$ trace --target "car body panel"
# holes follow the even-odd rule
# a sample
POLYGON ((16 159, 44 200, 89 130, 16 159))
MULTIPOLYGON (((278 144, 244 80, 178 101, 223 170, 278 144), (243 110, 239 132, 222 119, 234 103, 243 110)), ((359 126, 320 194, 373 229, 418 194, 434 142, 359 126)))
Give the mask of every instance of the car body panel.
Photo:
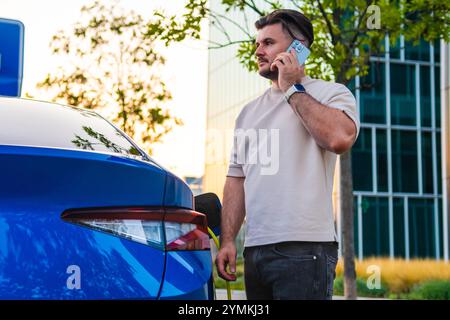
POLYGON ((155 166, 138 160, 122 158, 112 155, 70 150, 64 150, 45 148, 5 146, 0 145, 1 166, 3 182, 0 186, 0 198, 4 201, 1 206, 14 205, 22 205, 26 203, 51 204, 63 202, 65 210, 70 208, 142 205, 162 205, 163 201, 166 172, 155 166), (20 204, 12 201, 16 198, 21 199, 20 204))
POLYGON ((168 252, 166 258, 166 269, 164 282, 160 297, 162 299, 181 299, 185 300, 192 299, 200 300, 207 299, 213 299, 213 294, 207 282, 211 280, 212 270, 212 260, 210 251, 190 251, 168 252))
POLYGON ((119 298, 157 298, 161 284, 165 261, 163 251, 97 231, 67 223, 60 218, 63 211, 75 208, 133 206, 157 206, 162 204, 166 173, 159 168, 137 160, 122 158, 110 155, 79 151, 29 147, 0 146, 0 165, 4 182, 0 184, 0 219, 3 230, 0 240, 0 288, 0 298, 23 298, 49 299, 72 298, 82 299, 119 298), (80 266, 82 288, 73 290, 67 289, 66 282, 70 275, 65 272, 70 265, 80 266))
POLYGON ((2 212, 0 220, 0 299, 156 299, 159 292, 164 265, 164 252, 144 245, 96 231, 66 223, 59 219, 59 210, 40 212, 34 209, 28 213, 25 209, 21 213, 13 212, 2 212))
POLYGON ((178 207, 190 209, 194 209, 194 202, 193 195, 189 187, 184 181, 172 174, 168 172, 166 179, 166 189, 164 202, 165 206, 170 207, 178 207))

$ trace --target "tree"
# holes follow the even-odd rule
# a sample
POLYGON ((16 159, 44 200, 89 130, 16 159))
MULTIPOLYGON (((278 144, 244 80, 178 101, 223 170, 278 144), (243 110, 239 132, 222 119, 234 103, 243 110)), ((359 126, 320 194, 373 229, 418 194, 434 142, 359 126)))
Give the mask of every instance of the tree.
POLYGON ((36 86, 54 94, 52 101, 92 109, 96 109, 111 113, 110 119, 126 133, 144 145, 150 154, 154 143, 160 141, 163 135, 170 131, 173 125, 181 124, 180 120, 171 116, 163 105, 172 97, 165 84, 158 76, 165 62, 164 58, 156 51, 154 46, 158 39, 160 31, 157 23, 146 21, 139 15, 131 11, 127 12, 119 8, 116 1, 106 5, 97 1, 81 8, 81 18, 70 31, 60 31, 54 35, 50 44, 52 54, 70 59, 70 64, 66 63, 58 68, 54 74, 50 74, 36 86))
MULTIPOLYGON (((220 0, 225 12, 215 12, 209 9, 205 0, 189 0, 185 7, 187 12, 182 17, 172 16, 167 23, 167 27, 161 36, 166 42, 177 41, 176 35, 183 32, 191 32, 198 39, 200 20, 209 19, 212 27, 223 31, 225 41, 221 43, 210 43, 210 49, 217 49, 229 46, 237 46, 236 53, 241 62, 250 71, 257 70, 254 52, 255 30, 251 30, 248 25, 241 25, 225 14, 230 11, 241 12, 244 21, 247 21, 249 14, 262 16, 277 8, 297 8, 310 18, 314 26, 315 38, 306 67, 308 73, 313 77, 349 85, 356 76, 367 75, 371 56, 383 54, 385 37, 393 44, 401 34, 407 40, 417 44, 419 40, 432 41, 439 39, 450 40, 450 2, 434 0, 422 0, 372 1, 360 0, 348 1, 330 0, 288 1, 220 0), (229 28, 235 28, 242 36, 233 38, 229 28)), ((350 299, 356 298, 356 286, 355 259, 353 232, 353 221, 354 217, 351 155, 350 151, 340 156, 340 207, 342 218, 345 296, 350 299)))

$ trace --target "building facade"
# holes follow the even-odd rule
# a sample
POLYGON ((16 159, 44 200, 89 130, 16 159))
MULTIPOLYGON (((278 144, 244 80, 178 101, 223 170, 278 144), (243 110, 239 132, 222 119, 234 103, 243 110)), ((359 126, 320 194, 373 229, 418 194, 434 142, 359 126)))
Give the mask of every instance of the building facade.
MULTIPOLYGON (((377 256, 412 258, 423 257, 448 260, 448 203, 447 199, 449 179, 448 148, 448 71, 448 45, 437 41, 431 44, 423 41, 416 45, 406 42, 401 37, 393 47, 386 38, 384 56, 371 58, 369 75, 361 78, 357 77, 351 87, 357 100, 361 123, 360 134, 352 150, 352 159, 355 211, 355 249, 358 258, 377 256)), ((217 193, 221 198, 231 149, 232 131, 236 117, 245 104, 261 94, 270 86, 268 80, 262 78, 256 73, 249 73, 236 59, 237 45, 218 49, 212 49, 209 54, 206 157, 204 190, 217 193)), ((239 12, 227 12, 227 17, 232 21, 239 21, 255 32, 252 28, 257 16, 243 18, 239 12)), ((213 24, 210 27, 210 40, 222 44, 228 40, 221 29, 213 24)), ((340 236, 339 194, 336 188, 333 195, 337 230, 340 236)), ((238 39, 244 30, 234 29, 230 21, 229 30, 238 39)), ((211 9, 220 11, 220 1, 211 1, 211 9)), ((339 172, 336 168, 335 188, 339 179, 339 172)))
POLYGON ((355 248, 360 259, 368 256, 411 257, 427 257, 439 259, 444 257, 444 232, 442 196, 441 109, 440 79, 441 73, 440 41, 431 44, 421 41, 416 47, 400 38, 396 46, 390 47, 387 38, 385 45, 388 52, 382 57, 372 57, 369 75, 363 78, 356 78, 354 90, 360 113, 361 131, 357 141, 352 150, 352 162, 355 205, 355 248))

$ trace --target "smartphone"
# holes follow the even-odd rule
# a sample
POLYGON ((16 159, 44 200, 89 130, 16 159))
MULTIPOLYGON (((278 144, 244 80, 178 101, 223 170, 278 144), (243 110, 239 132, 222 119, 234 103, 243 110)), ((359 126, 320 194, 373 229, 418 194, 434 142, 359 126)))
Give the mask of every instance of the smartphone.
POLYGON ((287 52, 290 52, 292 48, 294 48, 296 52, 298 61, 300 65, 303 65, 305 62, 311 51, 298 40, 296 38, 291 44, 287 50, 287 52))

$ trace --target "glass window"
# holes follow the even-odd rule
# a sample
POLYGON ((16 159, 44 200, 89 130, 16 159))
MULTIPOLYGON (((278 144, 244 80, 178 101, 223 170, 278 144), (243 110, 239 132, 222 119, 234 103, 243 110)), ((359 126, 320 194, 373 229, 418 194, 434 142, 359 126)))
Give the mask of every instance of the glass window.
POLYGON ((420 98, 421 120, 421 126, 426 127, 431 127, 431 93, 430 70, 430 66, 420 66, 420 98))
POLYGON ((360 78, 360 117, 362 122, 369 123, 379 123, 386 124, 386 109, 385 78, 385 63, 371 62, 368 75, 360 78))
POLYGON ((365 191, 372 191, 372 153, 371 128, 361 128, 360 133, 357 140, 352 149, 352 166, 353 180, 354 190, 365 191))
POLYGON ((362 215, 363 233, 363 251, 364 257, 377 256, 389 256, 389 238, 388 199, 379 197, 363 197, 363 211, 362 215))
POLYGON ((377 163, 377 173, 378 191, 388 191, 388 182, 387 159, 387 135, 385 129, 376 129, 376 141, 377 163))
POLYGON ((435 165, 437 166, 437 177, 438 181, 437 186, 438 191, 437 189, 438 194, 442 194, 442 182, 443 180, 441 179, 442 175, 441 164, 442 163, 441 158, 441 133, 439 132, 437 133, 436 134, 436 161, 435 165))
POLYGON ((394 233, 394 255, 397 257, 406 257, 405 244, 405 234, 404 211, 404 198, 393 198, 393 211, 394 233))
POLYGON ((440 62, 440 40, 438 39, 439 40, 435 40, 434 45, 434 60, 436 63, 440 62))
MULTIPOLYGON (((354 238, 354 245, 355 255, 358 256, 359 245, 358 230, 358 205, 357 198, 358 197, 354 196, 354 238)), ((340 234, 341 240, 342 238, 343 234, 340 234)))
POLYGON ((390 58, 399 59, 400 59, 401 44, 400 43, 400 37, 398 37, 393 45, 391 41, 389 50, 390 58))
POLYGON ((393 188, 394 192, 418 192, 418 177, 417 154, 417 140, 415 131, 392 130, 392 172, 393 188))
POLYGON ((410 253, 410 258, 422 258, 426 257, 435 258, 435 233, 439 230, 435 230, 434 214, 433 210, 434 206, 434 199, 409 199, 409 231, 410 253))
POLYGON ((409 125, 416 125, 416 108, 415 85, 415 67, 410 65, 391 63, 390 68, 391 103, 391 120, 392 124, 409 125))
POLYGON ((439 232, 438 240, 439 242, 439 257, 442 257, 443 255, 443 246, 444 242, 443 237, 443 232, 440 231, 442 231, 443 221, 442 201, 442 199, 438 199, 438 228, 437 232, 439 232))
POLYGON ((422 171, 423 193, 433 193, 433 177, 432 154, 432 138, 430 132, 422 132, 422 150, 421 154, 422 162, 422 171))
POLYGON ((131 156, 143 156, 139 150, 118 130, 103 118, 93 111, 55 104, 23 99, 4 99, 0 108, 0 143, 12 145, 22 145, 57 148, 86 150, 104 152, 109 152, 131 156))
POLYGON ((430 59, 430 48, 429 43, 422 39, 420 39, 420 40, 417 44, 413 44, 415 43, 409 41, 405 41, 405 59, 410 60, 429 61, 430 59))
POLYGON ((346 85, 349 90, 353 92, 351 93, 355 93, 355 79, 353 79, 346 84, 348 85, 346 85))
POLYGON ((435 126, 438 128, 442 127, 441 126, 441 104, 440 85, 440 67, 435 67, 435 75, 434 73, 435 81, 435 109, 436 121, 435 126))

